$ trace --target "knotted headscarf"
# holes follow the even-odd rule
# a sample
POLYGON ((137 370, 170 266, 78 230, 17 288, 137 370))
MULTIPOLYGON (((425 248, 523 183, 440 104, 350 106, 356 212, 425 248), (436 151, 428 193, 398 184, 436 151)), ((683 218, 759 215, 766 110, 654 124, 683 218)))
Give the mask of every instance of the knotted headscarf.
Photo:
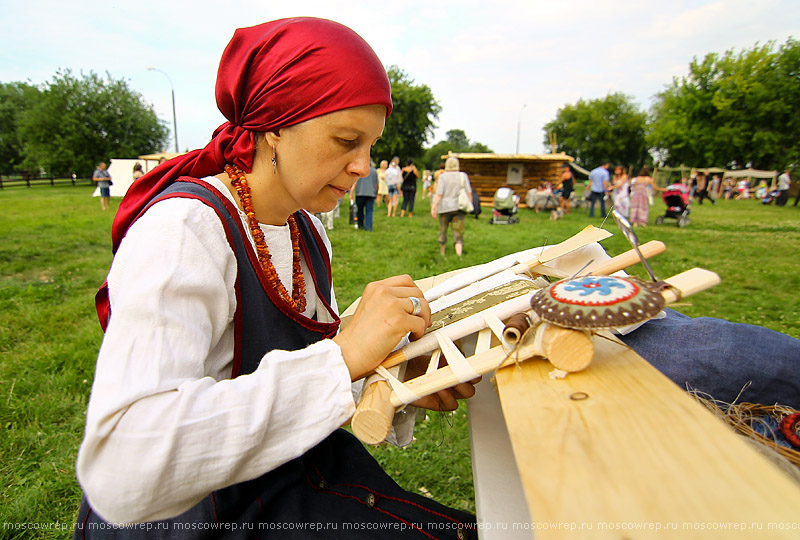
MULTIPOLYGON (((392 108, 390 85, 386 72, 371 47, 351 29, 332 21, 313 18, 290 18, 236 30, 221 59, 216 84, 217 105, 227 121, 215 130, 212 140, 203 148, 169 160, 134 182, 121 202, 112 227, 112 247, 114 254, 131 224, 150 200, 181 176, 199 178, 219 174, 228 162, 237 165, 246 172, 251 172, 255 146, 255 132, 275 131, 325 114, 352 107, 377 104, 387 106, 387 118, 392 108)), ((94 298, 101 325, 105 330, 111 312, 106 282, 94 298)))
POLYGON ((113 252, 117 249, 129 226, 151 199, 180 176, 202 177, 219 174, 228 162, 250 173, 253 161, 255 132, 275 131, 325 114, 352 107, 377 104, 386 105, 388 118, 392 108, 390 85, 384 67, 370 46, 357 34, 347 27, 332 21, 313 18, 289 18, 237 30, 221 57, 216 84, 217 105, 227 121, 215 130, 212 140, 203 148, 169 160, 133 183, 120 205, 112 229, 113 252))

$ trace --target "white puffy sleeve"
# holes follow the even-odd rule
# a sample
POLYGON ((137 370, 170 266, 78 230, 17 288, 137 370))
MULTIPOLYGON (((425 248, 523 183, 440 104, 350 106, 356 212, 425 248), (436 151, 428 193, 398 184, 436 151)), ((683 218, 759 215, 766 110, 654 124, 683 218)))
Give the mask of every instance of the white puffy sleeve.
POLYGON ((338 346, 331 340, 320 341, 302 350, 291 352, 276 350, 267 354, 256 372, 229 380, 233 357, 236 263, 217 214, 205 204, 187 199, 169 199, 155 205, 129 229, 116 255, 108 277, 111 316, 98 359, 86 421, 85 437, 78 455, 77 474, 92 508, 109 522, 147 521, 172 517, 192 507, 213 490, 258 477, 310 449, 347 421, 354 411, 349 374, 338 346))

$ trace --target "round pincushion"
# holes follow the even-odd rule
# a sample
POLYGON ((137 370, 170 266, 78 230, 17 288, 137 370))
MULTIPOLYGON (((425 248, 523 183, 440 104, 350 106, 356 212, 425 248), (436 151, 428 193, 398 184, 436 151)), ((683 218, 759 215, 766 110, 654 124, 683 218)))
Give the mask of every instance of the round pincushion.
POLYGON ((577 329, 600 329, 625 326, 648 320, 660 312, 665 303, 662 295, 652 289, 650 284, 634 277, 587 276, 579 278, 562 280, 536 292, 531 299, 531 307, 544 321, 563 327, 577 329))

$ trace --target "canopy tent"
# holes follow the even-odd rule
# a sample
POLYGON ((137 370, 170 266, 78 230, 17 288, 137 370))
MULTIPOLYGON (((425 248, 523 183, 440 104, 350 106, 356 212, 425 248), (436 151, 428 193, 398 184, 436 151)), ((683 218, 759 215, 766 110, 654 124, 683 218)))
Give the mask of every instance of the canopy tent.
POLYGON ((144 173, 148 172, 162 162, 184 154, 185 153, 165 152, 157 153, 137 156, 140 160, 144 160, 145 164, 144 169, 144 173))
MULTIPOLYGON (((108 167, 108 171, 112 179, 112 185, 110 188, 110 197, 123 197, 133 182, 133 167, 137 162, 141 164, 145 173, 150 171, 163 161, 183 154, 181 153, 175 153, 163 152, 161 153, 151 154, 139 156, 137 159, 123 159, 117 158, 111 159, 108 167)), ((99 187, 93 191, 93 196, 98 197, 100 193, 99 187)))
POLYGON ((750 168, 746 169, 731 170, 715 167, 695 167, 682 166, 678 167, 659 167, 658 171, 667 173, 678 172, 681 177, 687 176, 693 171, 701 171, 707 174, 716 174, 721 176, 721 178, 742 178, 757 179, 770 179, 774 181, 778 175, 778 171, 771 171, 759 170, 750 168))

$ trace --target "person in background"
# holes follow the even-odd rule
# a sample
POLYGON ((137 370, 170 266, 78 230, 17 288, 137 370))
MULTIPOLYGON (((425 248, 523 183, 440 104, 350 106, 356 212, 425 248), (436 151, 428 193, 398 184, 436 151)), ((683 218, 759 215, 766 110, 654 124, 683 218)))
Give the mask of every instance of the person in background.
POLYGON ((696 195, 698 184, 698 180, 697 178, 698 174, 695 168, 690 171, 690 180, 689 184, 690 190, 690 196, 693 200, 696 195))
POLYGON ((610 186, 614 208, 621 214, 627 218, 630 214, 630 195, 629 190, 630 188, 629 179, 622 166, 616 166, 614 175, 610 186))
POLYGON ((398 203, 402 178, 401 179, 402 172, 399 166, 399 157, 395 156, 390 162, 385 174, 385 178, 388 190, 387 217, 396 217, 396 214, 398 203))
POLYGON ((574 189, 574 176, 568 163, 561 166, 563 167, 559 181, 560 195, 560 208, 563 214, 570 214, 570 197, 574 189))
POLYGON ((370 166, 370 170, 367 176, 359 178, 350 196, 351 203, 355 200, 357 211, 357 221, 359 230, 369 231, 373 231, 373 207, 377 192, 378 186, 378 176, 377 171, 374 166, 370 166))
POLYGON ((134 164, 132 171, 132 177, 134 182, 139 178, 144 175, 142 164, 138 162, 134 164))
POLYGON ((751 198, 751 193, 750 180, 747 178, 741 178, 736 184, 736 188, 737 194, 735 197, 736 200, 745 199, 751 198))
MULTIPOLYGON (((392 108, 391 87, 383 64, 364 40, 349 28, 329 20, 298 17, 237 29, 221 58, 216 84, 217 105, 226 119, 206 146, 170 160, 134 182, 121 203, 112 228, 113 263, 95 302, 105 333, 98 357, 77 466, 78 480, 85 493, 74 534, 76 539, 179 540, 267 538, 316 539, 327 535, 312 525, 327 524, 349 540, 396 539, 400 527, 417 537, 457 539, 473 534, 475 517, 402 489, 343 426, 355 412, 353 383, 373 371, 399 343, 420 338, 430 324, 430 305, 409 276, 395 276, 367 285, 348 325, 341 327, 331 271, 331 242, 314 213, 330 212, 361 177, 370 175, 370 149, 381 136, 392 108), (261 525, 295 524, 290 534, 261 525), (120 529, 114 524, 157 523, 120 529)), ((472 380, 414 403, 454 411, 457 399, 475 394, 472 380)), ((400 425, 413 424, 414 412, 396 416, 395 435, 401 437, 400 425)))
POLYGON ((388 168, 388 160, 381 160, 379 167, 377 170, 378 182, 378 188, 375 203, 376 207, 380 208, 382 202, 387 202, 388 193, 388 189, 385 178, 387 168, 388 168))
POLYGON ((735 190, 735 183, 731 177, 725 177, 722 183, 722 195, 725 200, 733 198, 735 190))
POLYGON ((101 210, 108 210, 110 206, 110 188, 112 181, 110 174, 107 170, 107 166, 105 162, 100 162, 93 173, 92 178, 100 190, 100 194, 101 210))
POLYGON ((603 217, 605 216, 605 203, 604 199, 610 185, 609 163, 605 162, 600 166, 592 170, 589 175, 590 191, 590 208, 589 217, 594 217, 594 209, 596 201, 600 201, 600 210, 603 217))
POLYGON ((412 217, 414 207, 417 188, 417 180, 419 176, 419 172, 414 163, 413 159, 408 159, 406 166, 402 168, 402 183, 401 187, 403 198, 401 210, 401 218, 405 215, 406 209, 408 212, 408 217, 412 217))
POLYGON ((431 191, 433 183, 433 178, 432 174, 430 170, 427 169, 422 172, 423 184, 423 198, 426 199, 432 196, 431 191))
POLYGON ((777 186, 778 192, 778 196, 776 200, 776 206, 785 206, 788 200, 788 194, 791 184, 790 172, 787 168, 782 174, 778 176, 777 186))
POLYGON ((631 180, 631 197, 630 220, 634 227, 643 226, 647 225, 649 217, 649 200, 648 193, 650 188, 659 191, 666 191, 656 184, 650 174, 650 168, 645 166, 640 171, 639 175, 631 180))
POLYGON ((452 225, 455 251, 458 257, 462 257, 465 226, 465 212, 458 209, 458 201, 459 193, 462 189, 466 191, 469 198, 473 197, 468 175, 460 170, 460 164, 458 158, 450 155, 445 162, 444 172, 439 176, 437 188, 431 207, 431 216, 439 220, 439 229, 438 242, 440 246, 440 254, 444 257, 447 238, 447 228, 452 225))
POLYGON ((709 181, 707 175, 705 171, 698 171, 696 179, 696 189, 695 194, 697 198, 697 202, 702 205, 704 199, 707 199, 712 202, 712 206, 716 204, 714 200, 709 196, 709 181))
POLYGON ((710 181, 710 192, 712 199, 716 200, 720 196, 721 188, 721 180, 719 174, 714 174, 710 181))

